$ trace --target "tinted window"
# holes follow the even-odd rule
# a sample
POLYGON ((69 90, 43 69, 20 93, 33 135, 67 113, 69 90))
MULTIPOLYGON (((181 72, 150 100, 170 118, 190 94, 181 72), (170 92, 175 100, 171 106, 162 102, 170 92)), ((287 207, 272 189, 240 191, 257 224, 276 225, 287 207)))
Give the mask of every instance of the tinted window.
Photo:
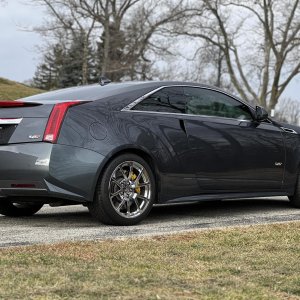
POLYGON ((184 87, 184 93, 186 97, 187 101, 186 108, 186 113, 189 114, 202 115, 222 117, 238 119, 245 120, 251 120, 252 118, 251 114, 248 107, 242 103, 222 93, 206 89, 188 87, 184 87))
POLYGON ((147 111, 161 112, 176 113, 185 113, 186 107, 186 101, 185 97, 183 93, 183 87, 168 87, 170 88, 165 88, 151 95, 144 100, 137 104, 132 110, 147 111))

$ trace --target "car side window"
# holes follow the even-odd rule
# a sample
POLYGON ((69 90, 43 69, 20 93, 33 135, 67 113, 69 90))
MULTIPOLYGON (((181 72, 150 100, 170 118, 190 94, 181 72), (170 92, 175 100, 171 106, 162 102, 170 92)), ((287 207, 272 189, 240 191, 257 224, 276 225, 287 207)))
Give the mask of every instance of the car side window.
POLYGON ((184 93, 187 99, 186 110, 187 114, 201 115, 221 117, 238 119, 243 120, 251 120, 253 119, 249 108, 244 104, 220 92, 215 91, 207 89, 190 87, 184 87, 184 93))
POLYGON ((168 87, 162 89, 155 93, 151 95, 136 105, 132 110, 145 111, 159 112, 176 113, 185 113, 186 107, 186 99, 184 95, 182 87, 168 87))

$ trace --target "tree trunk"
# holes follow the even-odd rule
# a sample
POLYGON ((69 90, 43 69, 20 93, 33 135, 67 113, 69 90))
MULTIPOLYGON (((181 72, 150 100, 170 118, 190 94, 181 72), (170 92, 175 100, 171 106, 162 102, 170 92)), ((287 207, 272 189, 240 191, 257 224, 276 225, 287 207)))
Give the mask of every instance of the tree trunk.
POLYGON ((106 24, 105 29, 105 33, 104 48, 103 59, 102 63, 102 67, 101 76, 106 76, 107 71, 109 63, 109 55, 110 43, 110 39, 109 24, 106 24))
POLYGON ((268 106, 269 111, 270 111, 275 108, 276 104, 278 103, 278 99, 280 95, 279 92, 279 84, 282 66, 282 59, 277 57, 277 62, 276 62, 274 78, 272 85, 271 94, 269 102, 269 108, 268 106))
POLYGON ((88 84, 88 39, 89 38, 85 37, 83 43, 83 54, 82 71, 82 84, 88 84))
POLYGON ((223 58, 220 48, 218 51, 217 71, 217 78, 216 85, 217 87, 221 87, 221 83, 222 71, 222 64, 223 58))

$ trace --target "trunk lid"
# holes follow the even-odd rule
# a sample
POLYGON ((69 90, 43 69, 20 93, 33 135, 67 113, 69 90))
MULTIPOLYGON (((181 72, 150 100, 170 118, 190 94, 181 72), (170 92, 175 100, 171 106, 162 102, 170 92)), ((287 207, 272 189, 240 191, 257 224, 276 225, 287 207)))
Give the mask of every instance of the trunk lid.
POLYGON ((47 142, 56 143, 59 135, 61 126, 68 110, 74 106, 90 102, 90 100, 38 100, 30 101, 23 99, 25 100, 7 101, 0 101, 0 145, 5 145, 9 144, 39 142, 43 141, 47 142))
POLYGON ((43 140, 43 135, 49 117, 53 108, 54 103, 43 103, 33 102, 11 101, 0 101, 0 145, 5 145, 9 144, 18 143, 39 142, 43 140))

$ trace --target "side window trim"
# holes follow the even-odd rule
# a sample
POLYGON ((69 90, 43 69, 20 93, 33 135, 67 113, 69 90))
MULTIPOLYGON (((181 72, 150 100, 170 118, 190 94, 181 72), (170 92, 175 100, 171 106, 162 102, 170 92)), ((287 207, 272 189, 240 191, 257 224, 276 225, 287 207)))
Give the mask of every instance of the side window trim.
MULTIPOLYGON (((151 91, 135 100, 126 106, 120 111, 125 112, 143 112, 147 113, 164 114, 182 115, 185 116, 206 117, 211 117, 213 116, 205 115, 197 115, 191 114, 173 113, 165 112, 145 111, 133 110, 134 107, 141 102, 153 94, 165 88, 176 87, 180 87, 184 88, 184 87, 201 89, 213 91, 218 93, 223 94, 240 103, 248 107, 252 115, 253 108, 247 103, 223 91, 208 87, 195 86, 189 85, 169 85, 167 86, 162 86, 151 91)), ((239 120, 237 119, 231 118, 218 116, 214 116, 216 117, 224 119, 228 119, 239 120)))

